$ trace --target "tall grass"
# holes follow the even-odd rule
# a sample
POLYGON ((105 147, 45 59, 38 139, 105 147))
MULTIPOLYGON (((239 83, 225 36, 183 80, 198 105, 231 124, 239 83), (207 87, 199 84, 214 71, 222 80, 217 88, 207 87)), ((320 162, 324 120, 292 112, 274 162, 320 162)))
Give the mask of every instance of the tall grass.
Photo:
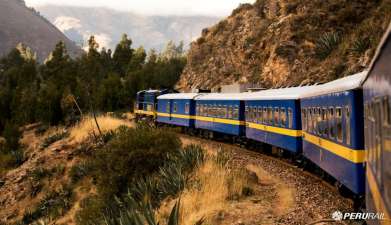
MULTIPOLYGON (((70 132, 70 136, 73 140, 77 142, 81 142, 86 139, 94 135, 100 135, 93 117, 89 116, 84 118, 78 123, 73 127, 71 128, 70 132)), ((98 116, 97 119, 100 128, 103 133, 114 130, 121 126, 133 127, 132 123, 127 121, 115 118, 108 116, 98 116)))

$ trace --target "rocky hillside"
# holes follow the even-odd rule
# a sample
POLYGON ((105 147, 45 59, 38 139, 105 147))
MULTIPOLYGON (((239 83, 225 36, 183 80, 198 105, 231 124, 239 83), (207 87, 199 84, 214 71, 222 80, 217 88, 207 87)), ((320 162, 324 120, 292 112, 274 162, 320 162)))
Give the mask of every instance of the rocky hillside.
POLYGON ((277 1, 269 0, 258 0, 253 4, 244 4, 234 10, 231 16, 212 27, 204 29, 200 38, 192 43, 188 58, 188 64, 177 86, 184 91, 193 88, 217 88, 223 84, 240 83, 255 83, 263 87, 276 87, 323 82, 357 72, 368 66, 375 49, 390 21, 391 15, 391 0, 370 1, 358 0, 351 1, 343 0, 281 0, 277 1))
POLYGON ((71 56, 77 55, 82 52, 75 44, 63 35, 58 29, 32 9, 28 8, 22 0, 0 0, 0 57, 8 53, 11 49, 16 47, 20 42, 30 47, 35 52, 37 53, 37 57, 39 61, 43 61, 50 53, 54 48, 55 44, 62 40, 66 45, 71 56))

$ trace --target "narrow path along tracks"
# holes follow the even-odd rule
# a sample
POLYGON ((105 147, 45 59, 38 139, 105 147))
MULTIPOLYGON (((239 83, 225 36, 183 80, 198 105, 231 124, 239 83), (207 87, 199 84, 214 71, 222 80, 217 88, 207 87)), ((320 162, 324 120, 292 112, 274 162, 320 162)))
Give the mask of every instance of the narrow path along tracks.
MULTIPOLYGON (((235 145, 228 144, 186 135, 180 134, 181 139, 184 144, 199 144, 205 149, 210 152, 222 150, 232 152, 232 164, 254 171, 260 178, 260 185, 271 186, 273 190, 264 192, 263 200, 267 203, 265 206, 270 208, 255 212, 256 216, 247 222, 243 221, 244 225, 270 224, 361 224, 360 222, 346 221, 332 222, 331 214, 336 211, 347 212, 353 212, 353 204, 352 200, 342 197, 335 188, 318 177, 295 166, 282 160, 263 154, 241 148, 235 145), (318 223, 313 222, 320 221, 318 223)), ((251 210, 252 205, 248 208, 242 207, 242 211, 251 210)), ((235 223, 226 223, 229 224, 237 224, 235 223)))

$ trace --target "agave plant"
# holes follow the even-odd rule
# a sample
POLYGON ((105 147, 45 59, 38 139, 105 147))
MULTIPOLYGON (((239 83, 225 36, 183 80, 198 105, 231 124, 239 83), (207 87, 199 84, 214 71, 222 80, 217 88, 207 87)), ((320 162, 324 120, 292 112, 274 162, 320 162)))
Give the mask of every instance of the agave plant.
POLYGON ((328 33, 324 33, 317 42, 316 45, 316 51, 317 55, 320 59, 324 59, 331 54, 332 51, 338 46, 341 41, 341 34, 338 32, 326 32, 328 33))

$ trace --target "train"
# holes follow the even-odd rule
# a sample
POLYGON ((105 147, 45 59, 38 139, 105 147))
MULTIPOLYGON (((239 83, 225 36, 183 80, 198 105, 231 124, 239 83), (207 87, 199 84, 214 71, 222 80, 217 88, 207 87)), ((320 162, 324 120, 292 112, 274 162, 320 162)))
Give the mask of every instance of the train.
POLYGON ((238 143, 243 141, 267 145, 296 158, 310 163, 334 180, 339 189, 350 192, 356 199, 365 199, 365 211, 384 214, 385 220, 370 220, 368 224, 389 224, 391 217, 391 90, 391 37, 389 28, 382 41, 368 70, 323 84, 264 90, 254 92, 234 93, 170 93, 166 91, 148 90, 138 93, 134 110, 138 118, 146 118, 158 124, 180 127, 189 132, 198 134, 208 138, 219 137, 238 143))

